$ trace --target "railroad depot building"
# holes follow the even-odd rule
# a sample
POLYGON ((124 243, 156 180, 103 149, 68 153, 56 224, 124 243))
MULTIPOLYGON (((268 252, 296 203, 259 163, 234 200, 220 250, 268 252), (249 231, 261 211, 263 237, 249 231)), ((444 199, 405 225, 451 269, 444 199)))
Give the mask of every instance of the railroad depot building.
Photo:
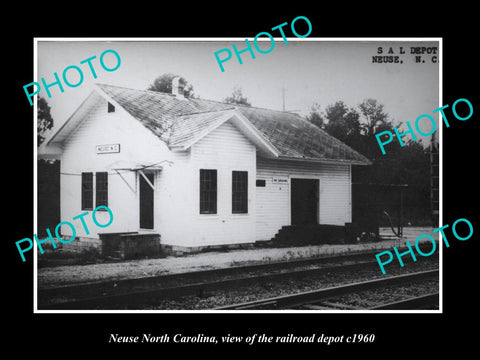
MULTIPOLYGON (((249 244, 274 238, 281 229, 288 226, 343 225, 352 222, 351 165, 369 165, 368 159, 296 114, 246 106, 185 97, 177 80, 171 94, 131 89, 99 84, 66 122, 39 147, 39 158, 60 159, 60 207, 61 221, 69 221, 81 213, 106 204, 115 216, 112 224, 106 230, 92 226, 88 235, 80 224, 77 228, 77 238, 65 246, 76 248, 94 247, 106 253, 120 249, 124 257, 163 249, 175 252, 193 252, 212 246, 249 244)), ((108 213, 99 211, 95 214, 99 222, 108 223, 108 213)), ((62 235, 69 239, 72 235, 70 227, 62 227, 62 235)))

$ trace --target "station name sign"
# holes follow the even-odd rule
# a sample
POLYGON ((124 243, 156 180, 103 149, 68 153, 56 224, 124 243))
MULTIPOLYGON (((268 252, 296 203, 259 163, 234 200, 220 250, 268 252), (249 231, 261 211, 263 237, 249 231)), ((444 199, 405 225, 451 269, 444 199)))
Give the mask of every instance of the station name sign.
POLYGON ((289 179, 287 178, 272 178, 272 183, 279 184, 287 184, 289 183, 289 179))
POLYGON ((118 153, 120 152, 120 144, 107 144, 105 145, 96 145, 96 153, 99 154, 118 153))

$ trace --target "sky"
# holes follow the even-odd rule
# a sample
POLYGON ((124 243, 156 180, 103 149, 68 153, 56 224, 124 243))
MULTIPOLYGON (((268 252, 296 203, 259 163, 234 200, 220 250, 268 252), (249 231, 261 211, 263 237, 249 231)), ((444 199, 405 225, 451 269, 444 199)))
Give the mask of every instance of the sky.
MULTIPOLYGON (((78 87, 68 87, 63 82, 64 92, 60 92, 58 86, 52 86, 50 99, 43 88, 39 95, 45 98, 50 106, 55 128, 65 122, 93 89, 95 82, 143 90, 149 86, 155 78, 165 73, 173 73, 182 76, 193 86, 195 95, 203 99, 221 101, 231 94, 235 85, 240 87, 252 106, 278 110, 283 110, 282 89, 285 89, 285 107, 287 111, 295 111, 303 115, 308 114, 313 103, 318 103, 322 111, 330 104, 340 100, 349 106, 355 106, 368 98, 373 98, 382 104, 394 123, 409 121, 413 125, 417 117, 423 114, 431 114, 438 122, 438 114, 432 114, 432 110, 442 105, 439 101, 439 63, 441 59, 438 41, 420 41, 416 39, 399 41, 387 40, 340 41, 336 39, 302 38, 288 38, 288 44, 281 38, 276 38, 272 50, 265 54, 260 53, 249 38, 255 58, 247 51, 241 54, 243 64, 239 63, 232 48, 234 43, 240 51, 246 48, 245 39, 240 38, 179 41, 182 39, 113 39, 109 41, 60 39, 37 39, 37 77, 31 81, 41 82, 43 76, 47 84, 54 81, 54 71, 61 78, 65 68, 72 65, 78 66, 83 72, 84 80, 78 87), (109 49, 116 51, 122 60, 117 70, 109 72, 104 70, 99 63, 100 54, 109 49), (231 60, 222 63, 226 71, 221 72, 214 53, 225 48, 232 52, 231 60), (411 47, 437 47, 436 54, 411 54, 411 47), (371 58, 385 55, 398 57, 399 63, 374 63, 371 58), (92 62, 98 77, 94 79, 88 65, 79 62, 96 55, 92 62), (424 62, 415 62, 416 56, 421 56, 424 62), (377 54, 380 46, 383 54, 377 54), (405 54, 400 54, 401 46, 405 54)), ((266 52, 272 45, 270 39, 261 37, 258 42, 259 48, 266 52)), ((107 67, 116 66, 116 60, 112 53, 106 53, 104 59, 107 67)), ((75 70, 69 70, 68 79, 72 84, 79 81, 75 70)), ((228 53, 222 52, 219 56, 223 58, 228 53)), ((427 125, 423 130, 430 130, 427 125)))

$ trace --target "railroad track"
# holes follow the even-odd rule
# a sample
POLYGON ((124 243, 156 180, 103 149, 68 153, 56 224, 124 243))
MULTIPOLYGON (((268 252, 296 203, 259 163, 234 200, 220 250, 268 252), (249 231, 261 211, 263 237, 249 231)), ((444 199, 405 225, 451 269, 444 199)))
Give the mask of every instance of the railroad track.
MULTIPOLYGON (((325 306, 324 301, 335 298, 348 294, 357 293, 364 291, 373 289, 423 280, 427 279, 438 278, 439 274, 439 270, 430 270, 396 276, 359 282, 317 290, 259 300, 215 308, 215 310, 258 310, 267 309, 272 310, 289 309, 299 309, 322 310, 336 308, 325 306)), ((393 303, 367 308, 370 310, 393 309, 413 309, 434 304, 438 304, 438 293, 423 296, 411 298, 393 303)), ((346 309, 358 310, 360 309, 346 306, 346 309)), ((344 304, 334 304, 338 307, 344 304)))
POLYGON ((420 309, 433 307, 437 307, 439 303, 439 292, 415 297, 414 297, 403 300, 382 305, 376 306, 369 308, 371 310, 403 310, 420 309))
POLYGON ((113 308, 127 304, 132 307, 167 299, 173 299, 183 296, 202 296, 209 292, 221 289, 226 289, 278 280, 282 278, 320 275, 332 271, 337 272, 354 270, 370 266, 378 266, 373 254, 369 252, 357 254, 317 258, 301 259, 244 266, 156 276, 143 278, 111 281, 67 286, 38 290, 39 310, 63 309, 80 310, 91 309, 107 305, 113 308))
POLYGON ((78 285, 39 291, 38 297, 39 301, 38 310, 74 310, 138 308, 170 299, 177 299, 183 296, 205 297, 212 292, 272 282, 305 277, 314 277, 331 272, 335 273, 350 272, 377 266, 377 262, 372 260, 373 254, 363 254, 325 258, 307 259, 223 269, 211 270, 182 274, 166 275, 146 278, 78 285))

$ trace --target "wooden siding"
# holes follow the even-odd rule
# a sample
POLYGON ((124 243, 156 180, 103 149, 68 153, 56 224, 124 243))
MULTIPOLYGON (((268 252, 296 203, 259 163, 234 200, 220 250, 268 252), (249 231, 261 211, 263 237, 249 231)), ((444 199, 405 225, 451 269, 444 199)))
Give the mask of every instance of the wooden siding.
POLYGON ((161 243, 168 245, 178 245, 188 243, 193 212, 192 203, 193 192, 191 188, 194 180, 190 164, 190 151, 172 152, 171 154, 172 164, 164 167, 162 171, 158 173, 156 180, 155 213, 155 228, 161 236, 161 243))
POLYGON ((197 246, 253 242, 255 235, 255 207, 256 150, 254 145, 248 141, 242 133, 230 122, 226 122, 194 145, 191 150, 191 157, 188 167, 184 169, 184 174, 189 180, 184 182, 181 191, 188 195, 189 205, 184 202, 184 208, 183 227, 170 229, 172 238, 168 237, 167 243, 185 246, 197 246), (199 214, 199 177, 200 169, 217 169, 217 214, 199 214), (232 172, 235 170, 248 172, 248 214, 232 214, 232 172))
POLYGON ((319 224, 343 225, 351 220, 351 173, 349 165, 322 164, 296 161, 276 160, 269 160, 257 158, 257 179, 263 179, 266 183, 266 187, 256 187, 257 199, 256 240, 267 240, 272 238, 281 227, 291 224, 290 207, 290 187, 292 178, 304 178, 319 179, 319 224), (288 184, 273 183, 272 178, 288 178, 288 184))
MULTIPOLYGON (((91 233, 86 234, 79 220, 75 220, 77 236, 98 238, 98 232, 121 232, 138 231, 139 227, 138 208, 138 173, 121 169, 122 177, 116 174, 112 167, 116 161, 131 162, 158 162, 167 159, 171 156, 166 145, 142 125, 132 118, 121 109, 117 108, 114 113, 107 113, 107 100, 99 99, 93 109, 87 113, 86 117, 63 145, 63 152, 61 160, 61 221, 71 221, 72 217, 76 216, 86 211, 81 209, 81 172, 108 172, 108 205, 114 215, 113 223, 106 228, 100 228, 94 225, 90 215, 85 217, 91 233), (120 152, 109 154, 97 154, 95 146, 103 144, 120 144, 120 152), (126 182, 133 188, 131 190, 126 182)), ((108 214, 104 212, 97 212, 98 222, 104 223, 108 222, 108 214)), ((67 225, 61 229, 67 235, 71 235, 71 230, 67 225)))

